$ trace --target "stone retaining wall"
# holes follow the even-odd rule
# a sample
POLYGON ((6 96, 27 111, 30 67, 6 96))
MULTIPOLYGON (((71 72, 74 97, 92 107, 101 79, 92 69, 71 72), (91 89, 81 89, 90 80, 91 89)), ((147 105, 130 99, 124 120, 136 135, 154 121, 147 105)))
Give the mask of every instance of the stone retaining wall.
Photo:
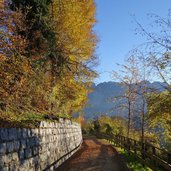
POLYGON ((54 170, 78 150, 82 142, 82 134, 80 125, 77 123, 73 123, 69 120, 60 119, 59 122, 50 122, 52 123, 45 122, 41 122, 39 128, 35 129, 29 129, 7 128, 0 128, 0 171, 35 171, 54 170))

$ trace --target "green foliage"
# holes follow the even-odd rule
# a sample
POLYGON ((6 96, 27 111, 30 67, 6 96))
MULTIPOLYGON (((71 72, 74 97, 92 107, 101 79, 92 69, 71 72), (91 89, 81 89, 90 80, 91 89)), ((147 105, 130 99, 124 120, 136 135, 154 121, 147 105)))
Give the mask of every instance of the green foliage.
POLYGON ((94 127, 91 120, 89 120, 85 121, 85 122, 82 129, 83 134, 89 135, 90 133, 90 135, 93 134, 94 130, 94 127))
POLYGON ((126 121, 121 117, 114 117, 102 116, 97 119, 99 120, 93 121, 88 121, 85 123, 83 128, 84 132, 88 133, 89 134, 96 134, 94 135, 98 134, 101 135, 99 134, 115 135, 117 134, 126 135, 126 123, 125 125, 126 121))
POLYGON ((128 152, 123 150, 124 149, 118 148, 120 147, 115 147, 119 153, 123 155, 125 157, 128 167, 133 171, 153 171, 148 167, 147 166, 143 167, 142 164, 137 160, 136 156, 135 156, 132 154, 128 154, 128 152))
POLYGON ((100 128, 100 132, 106 134, 115 134, 113 135, 120 134, 125 134, 126 132, 126 121, 121 117, 113 117, 103 116, 98 119, 99 120, 100 128))
POLYGON ((36 113, 26 112, 18 114, 17 114, 12 111, 9 111, 8 109, 8 111, 4 113, 4 111, 2 114, 0 110, 0 114, 1 116, 0 119, 0 127, 6 128, 13 127, 17 127, 21 128, 22 127, 33 128, 38 127, 41 121, 44 120, 45 120, 44 115, 36 113))
POLYGON ((171 96, 170 92, 166 91, 165 92, 159 93, 153 93, 149 94, 148 99, 148 117, 151 128, 155 129, 155 133, 156 131, 158 135, 160 137, 162 137, 163 141, 162 140, 161 145, 169 150, 171 150, 171 113, 170 115, 171 107, 171 96))
POLYGON ((52 0, 42 0, 44 1, 36 0, 28 0, 30 1, 24 0, 12 0, 10 7, 13 11, 21 10, 22 13, 24 18, 25 18, 25 22, 27 27, 23 30, 18 29, 18 34, 28 41, 28 43, 26 49, 26 53, 29 57, 34 59, 41 58, 41 55, 43 55, 48 52, 47 51, 51 45, 50 41, 54 43, 54 38, 55 36, 52 29, 52 24, 50 23, 49 16, 49 7, 52 2, 52 0))

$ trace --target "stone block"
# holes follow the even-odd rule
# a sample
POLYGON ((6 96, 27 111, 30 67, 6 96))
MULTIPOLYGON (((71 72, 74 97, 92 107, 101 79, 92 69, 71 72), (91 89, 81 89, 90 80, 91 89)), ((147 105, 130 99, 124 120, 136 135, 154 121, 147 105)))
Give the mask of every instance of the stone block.
POLYGON ((39 129, 31 129, 31 132, 32 136, 37 137, 38 137, 39 133, 39 129))
POLYGON ((24 160, 24 161, 20 163, 19 168, 20 168, 19 171, 30 171, 29 168, 30 164, 28 160, 24 160))
POLYGON ((0 142, 4 141, 8 141, 9 139, 8 133, 8 129, 4 128, 0 128, 0 142))
POLYGON ((14 141, 14 151, 18 151, 20 147, 20 141, 14 141))
POLYGON ((12 154, 12 159, 13 161, 18 162, 19 161, 19 157, 17 152, 13 153, 12 154))
POLYGON ((27 135, 28 137, 32 137, 31 130, 32 129, 27 129, 27 135))
POLYGON ((6 153, 6 143, 0 143, 0 155, 2 155, 6 153))
POLYGON ((7 142, 6 144, 7 152, 9 153, 14 152, 14 142, 12 140, 11 142, 7 142))
POLYGON ((38 127, 43 128, 47 128, 48 127, 48 123, 44 121, 41 121, 40 124, 40 126, 38 127))
POLYGON ((22 135, 22 130, 23 129, 19 128, 17 130, 17 138, 18 140, 23 138, 22 135))
POLYGON ((32 149, 30 148, 28 148, 24 150, 25 156, 25 158, 29 158, 32 157, 32 149))
POLYGON ((7 155, 0 156, 0 165, 8 165, 12 160, 12 154, 5 154, 7 155))
POLYGON ((9 137, 9 140, 17 140, 18 136, 17 138, 18 134, 17 136, 17 129, 15 128, 12 128, 8 129, 9 136, 8 134, 9 137))
POLYGON ((27 148, 27 144, 25 139, 21 140, 20 141, 20 148, 23 149, 27 148))
POLYGON ((45 162, 47 158, 46 158, 45 154, 41 154, 40 156, 40 160, 43 164, 45 162))
POLYGON ((37 147, 35 147, 32 149, 33 153, 34 156, 39 154, 39 148, 37 147))
POLYGON ((9 167, 5 166, 0 166, 0 171, 9 171, 11 169, 9 167))
POLYGON ((23 130, 22 128, 22 136, 23 138, 27 138, 28 136, 28 130, 24 128, 23 130))
POLYGON ((59 123, 64 123, 64 119, 63 118, 59 118, 59 123))
POLYGON ((23 160, 25 158, 25 154, 23 149, 22 149, 18 152, 19 160, 23 160))
POLYGON ((39 130, 39 134, 41 137, 46 135, 45 134, 46 129, 42 128, 39 130))
POLYGON ((39 146, 40 144, 40 139, 37 137, 35 137, 35 146, 39 146))
POLYGON ((27 147, 32 147, 36 146, 36 142, 35 138, 29 138, 31 139, 27 139, 26 143, 27 141, 27 147))

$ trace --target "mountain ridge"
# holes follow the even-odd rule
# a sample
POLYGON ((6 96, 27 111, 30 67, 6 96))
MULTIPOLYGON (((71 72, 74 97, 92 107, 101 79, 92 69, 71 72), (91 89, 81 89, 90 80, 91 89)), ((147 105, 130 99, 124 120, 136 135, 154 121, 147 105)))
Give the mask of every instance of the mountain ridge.
MULTIPOLYGON (((84 115, 85 119, 91 119, 95 117, 97 117, 103 114, 106 114, 110 116, 117 115, 123 115, 123 113, 114 108, 115 104, 109 99, 113 99, 111 98, 122 95, 126 89, 120 82, 108 81, 110 82, 104 82, 97 84, 97 85, 93 83, 91 88, 95 90, 89 94, 88 97, 88 102, 87 106, 84 109, 84 115)), ((164 87, 166 86, 165 83, 157 81, 150 83, 152 82, 147 81, 147 86, 151 88, 157 89, 160 91, 164 91, 165 89, 164 87)), ((141 81, 139 84, 141 85, 141 81)))

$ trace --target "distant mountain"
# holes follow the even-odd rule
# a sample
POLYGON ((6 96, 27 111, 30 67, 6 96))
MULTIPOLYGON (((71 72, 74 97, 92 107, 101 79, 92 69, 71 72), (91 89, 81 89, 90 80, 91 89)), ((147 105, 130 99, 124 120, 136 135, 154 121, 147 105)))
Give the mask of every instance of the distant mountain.
MULTIPOLYGON (((91 118, 93 118, 103 114, 106 114, 110 116, 115 115, 120 115, 124 114, 123 111, 119 111, 115 108, 116 104, 116 101, 114 104, 111 99, 117 96, 119 96, 123 94, 125 90, 125 87, 122 86, 121 83, 115 82, 109 81, 111 82, 104 82, 97 85, 93 84, 92 87, 94 91, 93 92, 89 94, 89 100, 87 106, 84 110, 85 116, 86 119, 91 118)), ((158 89, 158 91, 164 91, 164 88, 165 84, 160 82, 152 82, 154 83, 147 82, 148 87, 158 89)), ((141 83, 140 84, 141 86, 141 83)))

